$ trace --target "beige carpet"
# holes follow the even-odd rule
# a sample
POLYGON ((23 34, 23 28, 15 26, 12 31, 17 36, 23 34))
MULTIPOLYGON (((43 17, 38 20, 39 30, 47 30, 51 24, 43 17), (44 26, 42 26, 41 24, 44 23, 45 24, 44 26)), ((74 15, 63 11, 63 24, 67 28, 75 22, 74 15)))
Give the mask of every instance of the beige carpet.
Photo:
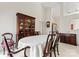
POLYGON ((60 54, 59 57, 79 57, 79 46, 69 45, 71 44, 60 43, 59 46, 59 50, 60 54))

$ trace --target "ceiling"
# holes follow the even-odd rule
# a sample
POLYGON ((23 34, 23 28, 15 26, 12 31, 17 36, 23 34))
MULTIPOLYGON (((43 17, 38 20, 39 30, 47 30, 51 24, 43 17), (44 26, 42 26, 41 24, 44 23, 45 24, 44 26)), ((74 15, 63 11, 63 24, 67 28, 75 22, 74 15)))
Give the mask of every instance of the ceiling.
POLYGON ((62 6, 62 8, 63 14, 67 15, 68 14, 69 15, 77 13, 79 13, 79 2, 46 2, 42 3, 43 8, 44 7, 51 8, 61 8, 61 4, 62 6))
POLYGON ((72 15, 71 14, 79 13, 79 2, 66 2, 64 3, 63 4, 63 13, 68 14, 72 15))
POLYGON ((60 2, 42 2, 42 4, 41 2, 42 6, 51 8, 58 7, 60 6, 60 2))

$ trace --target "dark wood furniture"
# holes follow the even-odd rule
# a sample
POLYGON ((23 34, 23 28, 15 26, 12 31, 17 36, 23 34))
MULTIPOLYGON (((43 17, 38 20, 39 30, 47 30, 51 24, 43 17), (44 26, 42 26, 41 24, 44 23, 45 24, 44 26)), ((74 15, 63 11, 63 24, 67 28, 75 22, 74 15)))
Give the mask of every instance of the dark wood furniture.
POLYGON ((35 17, 30 16, 20 13, 18 13, 16 14, 17 18, 17 38, 18 40, 24 37, 29 36, 33 36, 35 32, 35 17))
POLYGON ((60 42, 61 42, 73 45, 77 45, 76 40, 76 34, 63 33, 60 33, 60 42))
POLYGON ((50 55, 50 57, 52 57, 52 52, 54 52, 54 56, 56 57, 56 51, 57 51, 58 54, 59 55, 58 42, 59 42, 59 36, 57 32, 56 34, 49 34, 47 38, 46 44, 43 52, 43 57, 46 57, 50 55), (51 37, 51 38, 50 38, 51 37), (57 50, 56 50, 57 49, 57 50))
MULTIPOLYGON (((4 39, 6 46, 8 53, 7 55, 11 57, 13 57, 13 54, 16 54, 24 50, 24 56, 27 57, 26 53, 26 49, 31 47, 28 46, 23 48, 19 50, 14 52, 10 50, 8 43, 5 36, 4 35, 4 39)), ((21 54, 22 54, 22 53, 21 52, 21 54)))

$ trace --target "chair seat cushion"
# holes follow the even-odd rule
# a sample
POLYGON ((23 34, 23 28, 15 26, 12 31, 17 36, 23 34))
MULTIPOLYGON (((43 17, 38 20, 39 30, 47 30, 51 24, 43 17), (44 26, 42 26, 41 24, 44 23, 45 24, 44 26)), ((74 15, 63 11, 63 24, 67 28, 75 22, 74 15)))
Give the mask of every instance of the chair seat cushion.
MULTIPOLYGON (((14 45, 14 41, 11 39, 9 40, 7 40, 9 47, 13 46, 14 45)), ((6 47, 6 44, 4 40, 3 40, 1 44, 3 49, 4 48, 6 47)))

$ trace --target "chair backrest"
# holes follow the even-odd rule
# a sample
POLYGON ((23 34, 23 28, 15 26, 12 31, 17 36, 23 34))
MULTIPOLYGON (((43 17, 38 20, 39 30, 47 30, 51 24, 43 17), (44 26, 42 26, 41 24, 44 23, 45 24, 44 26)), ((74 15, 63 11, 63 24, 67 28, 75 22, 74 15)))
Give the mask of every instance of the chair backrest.
POLYGON ((11 54, 10 55, 11 51, 9 47, 8 41, 12 40, 13 35, 11 34, 13 33, 4 33, 3 35, 2 33, 3 40, 6 46, 8 53, 9 56, 12 57, 14 56, 11 54))
POLYGON ((59 35, 57 25, 56 23, 52 23, 52 33, 51 38, 53 39, 52 46, 53 47, 54 47, 58 44, 59 40, 59 35))
POLYGON ((43 53, 43 56, 47 56, 50 50, 51 44, 51 34, 49 34, 47 38, 47 40, 45 46, 43 53))
POLYGON ((54 34, 54 31, 52 35, 53 39, 51 46, 51 49, 53 47, 54 49, 57 44, 58 46, 59 40, 59 35, 58 31, 56 32, 54 34))
POLYGON ((12 33, 6 33, 2 34, 3 38, 5 35, 6 39, 12 39, 13 35, 12 33))
POLYGON ((9 56, 12 57, 14 56, 11 54, 11 50, 10 49, 7 41, 5 36, 4 35, 4 39, 6 46, 8 53, 9 56))

